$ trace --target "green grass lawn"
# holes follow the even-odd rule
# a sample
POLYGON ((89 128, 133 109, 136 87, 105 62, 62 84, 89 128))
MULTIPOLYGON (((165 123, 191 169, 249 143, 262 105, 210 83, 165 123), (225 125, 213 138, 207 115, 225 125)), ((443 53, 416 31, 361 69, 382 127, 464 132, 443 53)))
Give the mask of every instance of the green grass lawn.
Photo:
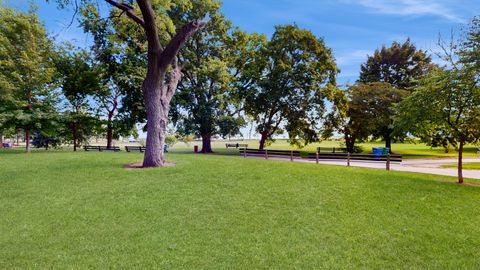
MULTIPOLYGON (((472 170, 480 170, 480 162, 473 162, 471 163, 464 163, 462 167, 463 169, 472 170)), ((457 164, 450 164, 446 165, 441 166, 444 168, 457 168, 457 164)))
POLYGON ((139 170, 124 170, 124 164, 141 161, 141 154, 78 152, 36 152, 27 155, 14 151, 0 151, 0 269, 102 269, 111 268, 132 269, 254 269, 324 268, 349 269, 365 268, 386 269, 476 269, 480 268, 480 217, 479 213, 480 187, 452 184, 453 178, 398 172, 252 159, 211 155, 169 154, 168 159, 176 163, 175 167, 139 170))

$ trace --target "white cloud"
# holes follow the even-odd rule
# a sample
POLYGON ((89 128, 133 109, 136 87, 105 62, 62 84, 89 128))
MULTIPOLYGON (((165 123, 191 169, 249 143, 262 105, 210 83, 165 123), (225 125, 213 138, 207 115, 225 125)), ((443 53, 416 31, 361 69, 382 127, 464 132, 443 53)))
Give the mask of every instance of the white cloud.
POLYGON ((336 56, 336 63, 339 65, 347 65, 358 64, 366 61, 367 57, 367 55, 372 54, 372 50, 354 50, 346 53, 340 54, 336 56))
MULTIPOLYGON (((448 1, 441 3, 437 0, 359 0, 355 1, 349 0, 342 0, 342 2, 355 3, 361 5, 379 13, 408 16, 412 16, 431 15, 441 17, 450 21, 458 23, 463 23, 466 21, 456 14, 450 6, 448 1)), ((454 1, 450 4, 454 5, 456 2, 454 1)))

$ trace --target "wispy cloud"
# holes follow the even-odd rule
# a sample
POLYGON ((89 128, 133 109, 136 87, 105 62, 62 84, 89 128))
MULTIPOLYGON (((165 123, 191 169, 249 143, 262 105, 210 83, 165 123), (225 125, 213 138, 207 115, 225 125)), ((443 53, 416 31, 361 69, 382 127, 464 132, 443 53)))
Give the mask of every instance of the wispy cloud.
POLYGON ((372 54, 372 51, 368 50, 354 50, 341 54, 341 53, 336 56, 336 61, 338 65, 356 65, 363 62, 367 60, 367 55, 372 54))
POLYGON ((447 0, 442 3, 437 0, 358 0, 354 1, 348 0, 341 0, 342 2, 355 3, 368 8, 375 12, 387 14, 409 16, 414 16, 431 15, 441 17, 450 21, 458 23, 465 23, 464 19, 456 14, 450 6, 455 4, 455 1, 449 4, 447 0))

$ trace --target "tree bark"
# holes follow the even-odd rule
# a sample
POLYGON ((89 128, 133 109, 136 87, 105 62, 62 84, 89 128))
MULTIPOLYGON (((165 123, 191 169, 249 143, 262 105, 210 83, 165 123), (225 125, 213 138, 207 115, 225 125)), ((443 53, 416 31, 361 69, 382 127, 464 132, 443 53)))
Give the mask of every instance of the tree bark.
POLYGON ((391 149, 392 142, 391 137, 390 135, 386 135, 385 138, 385 147, 388 148, 390 153, 392 153, 392 147, 391 149))
POLYGON ((207 134, 202 136, 202 146, 201 153, 213 153, 213 151, 211 145, 211 135, 209 134, 207 134))
POLYGON ((26 151, 28 153, 30 153, 30 131, 31 130, 27 129, 25 131, 25 135, 26 151))
POLYGON ((107 125, 107 149, 111 149, 112 148, 113 134, 113 127, 111 119, 109 119, 107 125))
POLYGON ((3 138, 4 138, 3 134, 0 134, 0 148, 3 148, 3 138))
POLYGON ((77 151, 77 129, 76 124, 74 124, 72 129, 73 145, 74 151, 77 151))
POLYGON ((155 13, 154 9, 150 0, 137 0, 142 16, 141 19, 136 13, 133 6, 111 0, 106 0, 107 3, 125 12, 127 16, 143 28, 147 39, 147 73, 142 88, 144 96, 144 102, 147 118, 147 133, 146 148, 144 156, 143 167, 156 167, 163 166, 164 160, 163 144, 164 144, 168 118, 169 105, 181 77, 181 68, 177 65, 176 56, 185 43, 205 23, 192 21, 181 28, 170 41, 164 49, 160 42, 155 13), (172 69, 168 77, 168 82, 166 82, 167 69, 172 65, 172 69))
POLYGON ((261 138, 259 144, 259 150, 263 150, 265 148, 267 139, 268 139, 268 134, 266 132, 262 132, 261 134, 261 138))
POLYGON ((345 136, 345 143, 347 150, 348 153, 354 153, 355 139, 348 136, 345 136))
POLYGON ((164 165, 164 157, 163 146, 165 135, 167 120, 163 112, 165 109, 160 101, 160 89, 159 78, 153 77, 147 77, 143 85, 144 101, 147 118, 147 130, 146 147, 144 156, 143 167, 158 167, 164 165))
POLYGON ((458 183, 462 184, 463 182, 464 184, 463 171, 463 155, 464 145, 465 143, 463 139, 461 139, 459 144, 458 161, 458 183))

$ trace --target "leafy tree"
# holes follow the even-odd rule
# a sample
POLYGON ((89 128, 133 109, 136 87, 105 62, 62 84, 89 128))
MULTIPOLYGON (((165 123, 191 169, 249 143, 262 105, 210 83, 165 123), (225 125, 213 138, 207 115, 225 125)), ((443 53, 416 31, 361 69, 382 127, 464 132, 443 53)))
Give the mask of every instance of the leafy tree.
MULTIPOLYGON (((413 94, 400 103, 397 109, 398 115, 396 121, 396 125, 402 130, 407 130, 424 141, 430 141, 440 134, 439 132, 446 134, 455 145, 458 145, 458 179, 459 183, 463 183, 462 165, 462 157, 464 145, 470 142, 477 142, 480 138, 480 89, 472 74, 463 69, 455 70, 438 69, 433 71, 420 80, 418 86, 413 94)), ((448 137, 442 134, 442 138, 448 137)))
MULTIPOLYGON (((146 39, 147 55, 147 72, 143 84, 143 96, 147 119, 147 143, 144 158, 143 167, 154 167, 163 166, 164 162, 163 146, 167 130, 168 116, 171 101, 182 75, 182 67, 178 64, 177 54, 189 38, 205 24, 197 21, 199 18, 193 18, 183 26, 175 25, 168 14, 173 9, 191 6, 191 1, 174 2, 166 0, 159 1, 143 0, 137 0, 135 5, 130 0, 130 4, 108 0, 104 0, 111 6, 118 9, 118 16, 126 15, 131 20, 128 24, 121 21, 124 27, 132 27, 130 23, 134 23, 143 30, 146 39)), ((84 0, 79 2, 70 0, 55 0, 62 7, 73 3, 84 6, 92 1, 84 0)))
POLYGON ((4 136, 8 134, 14 127, 12 122, 8 119, 11 111, 15 110, 15 104, 13 96, 13 90, 10 85, 8 81, 3 80, 0 75, 0 148, 3 148, 3 142, 4 136))
POLYGON ((352 128, 352 132, 359 132, 357 139, 365 139, 369 136, 373 136, 373 138, 382 138, 385 142, 385 147, 392 149, 391 145, 394 134, 393 120, 395 113, 394 104, 399 103, 408 93, 407 91, 394 88, 388 83, 372 83, 368 84, 358 84, 350 87, 351 97, 349 113, 358 127, 352 128))
POLYGON ((406 91, 393 88, 389 83, 382 83, 379 82, 366 84, 360 83, 349 87, 347 91, 340 90, 336 90, 333 98, 334 102, 333 111, 328 114, 324 123, 323 137, 330 137, 334 132, 338 132, 344 135, 345 143, 348 152, 353 153, 355 149, 355 142, 359 140, 364 140, 371 136, 385 140, 386 147, 391 148, 391 143, 394 136, 393 119, 395 114, 394 105, 399 102, 407 95, 406 91))
MULTIPOLYGON (((358 114, 357 120, 349 120, 349 124, 344 126, 347 148, 352 148, 356 139, 364 139, 369 136, 376 138, 383 138, 385 141, 385 146, 391 150, 391 144, 393 133, 392 118, 395 112, 392 105, 399 102, 407 94, 400 90, 411 90, 415 85, 418 79, 432 69, 435 65, 431 63, 431 57, 427 55, 425 51, 419 50, 408 39, 402 44, 394 41, 390 47, 383 46, 375 51, 373 56, 369 56, 366 62, 361 65, 360 77, 357 85, 353 87, 360 91, 361 96, 356 100, 361 103, 352 106, 360 108, 358 110, 350 109, 349 118, 354 119, 352 113, 358 114), (371 93, 368 92, 368 88, 375 90, 371 93), (362 117, 372 117, 377 116, 374 118, 366 119, 362 117), (372 83, 386 83, 373 85, 372 83)), ((397 132, 396 136, 401 140, 403 134, 397 132)))
POLYGON ((225 116, 220 116, 218 120, 218 134, 224 138, 229 138, 233 136, 235 136, 241 133, 241 132, 240 128, 245 126, 246 124, 244 118, 240 117, 235 117, 227 115, 223 115, 225 116))
POLYGON ((382 82, 386 82, 399 89, 408 89, 415 85, 415 80, 425 74, 434 66, 431 62, 431 58, 425 51, 419 50, 411 42, 409 38, 402 44, 394 41, 390 47, 381 46, 383 47, 375 51, 373 55, 368 57, 366 63, 362 64, 359 81, 361 83, 382 82))
MULTIPOLYGON (((102 86, 96 93, 94 97, 100 105, 100 110, 106 118, 107 148, 111 148, 113 139, 122 136, 128 136, 134 133, 138 110, 122 110, 121 106, 124 102, 123 98, 126 96, 131 96, 141 91, 141 79, 127 81, 131 77, 128 72, 134 70, 138 70, 142 71, 141 78, 145 76, 146 57, 138 48, 140 44, 129 39, 126 34, 130 37, 139 35, 132 29, 127 29, 121 28, 124 24, 117 21, 123 20, 118 15, 118 10, 112 10, 111 15, 112 19, 108 20, 102 19, 95 5, 88 5, 81 10, 82 17, 81 22, 85 31, 93 35, 94 41, 92 48, 96 68, 98 68, 102 86), (138 52, 138 57, 134 52, 138 52), (137 61, 139 57, 141 61, 137 61)), ((136 37, 142 44, 145 42, 142 38, 136 37)), ((141 104, 142 94, 136 100, 141 104)))
POLYGON ((47 135, 41 132, 37 131, 38 132, 35 132, 33 137, 32 144, 34 146, 37 148, 44 148, 47 150, 52 147, 56 148, 62 145, 62 141, 60 137, 50 137, 47 135))
POLYGON ((204 17, 209 14, 209 22, 202 31, 193 36, 185 45, 179 58, 180 62, 183 66, 183 79, 179 84, 177 93, 174 98, 175 107, 171 113, 178 127, 178 131, 185 135, 194 134, 202 138, 202 153, 212 153, 211 142, 211 136, 226 132, 230 135, 235 135, 239 133, 240 129, 239 125, 244 123, 239 119, 234 89, 231 85, 233 78, 235 59, 232 50, 238 50, 242 44, 235 42, 239 31, 232 28, 231 23, 220 12, 220 1, 193 1, 193 8, 186 10, 177 10, 170 15, 174 18, 181 18, 178 20, 191 20, 191 17, 204 17))
POLYGON ((101 128, 103 121, 99 119, 97 115, 94 115, 87 111, 82 110, 78 111, 68 111, 64 112, 62 116, 63 124, 66 128, 62 136, 66 142, 72 142, 75 152, 79 146, 88 144, 90 138, 96 135, 99 135, 99 130, 104 133, 104 129, 101 128))
POLYGON ((330 49, 326 47, 323 40, 314 36, 310 31, 301 29, 296 25, 286 25, 278 26, 270 41, 257 52, 255 63, 251 67, 255 71, 245 70, 247 79, 253 80, 245 92, 245 112, 254 119, 257 124, 257 131, 261 136, 259 148, 263 149, 269 141, 273 140, 272 136, 277 133, 283 128, 288 132, 291 143, 300 146, 318 140, 317 129, 325 109, 324 101, 335 83, 335 77, 338 72, 330 49))
POLYGON ((355 144, 357 140, 368 136, 368 134, 364 128, 362 123, 365 119, 356 114, 356 109, 352 102, 353 98, 352 92, 339 89, 335 89, 332 94, 332 101, 333 105, 331 110, 325 117, 322 128, 322 137, 326 139, 331 138, 336 133, 343 134, 347 151, 350 153, 355 153, 355 144))
POLYGON ((85 142, 91 134, 91 131, 95 129, 94 125, 98 124, 93 113, 92 98, 101 90, 100 71, 92 66, 89 54, 84 50, 80 50, 72 53, 73 49, 70 46, 58 52, 56 63, 59 74, 59 79, 62 91, 66 99, 65 110, 63 117, 63 122, 70 132, 65 135, 68 140, 72 142, 75 152, 78 146, 85 142))
POLYGON ((36 9, 32 6, 28 13, 0 6, 0 83, 2 90, 8 92, 5 98, 6 102, 1 110, 3 127, 12 127, 25 130, 26 152, 30 152, 30 139, 33 131, 45 129, 57 122, 58 116, 55 106, 57 102, 57 95, 54 89, 54 78, 55 70, 52 60, 52 42, 48 37, 44 27, 36 14, 36 9))
POLYGON ((435 143, 445 141, 458 147, 458 182, 463 184, 463 149, 465 144, 478 142, 480 138, 480 65, 480 18, 474 17, 463 37, 458 42, 453 39, 447 44, 440 39, 439 45, 443 52, 438 54, 449 65, 442 68, 435 69, 421 79, 414 93, 400 104, 397 109, 398 115, 396 122, 399 131, 407 131, 427 142, 435 143))

